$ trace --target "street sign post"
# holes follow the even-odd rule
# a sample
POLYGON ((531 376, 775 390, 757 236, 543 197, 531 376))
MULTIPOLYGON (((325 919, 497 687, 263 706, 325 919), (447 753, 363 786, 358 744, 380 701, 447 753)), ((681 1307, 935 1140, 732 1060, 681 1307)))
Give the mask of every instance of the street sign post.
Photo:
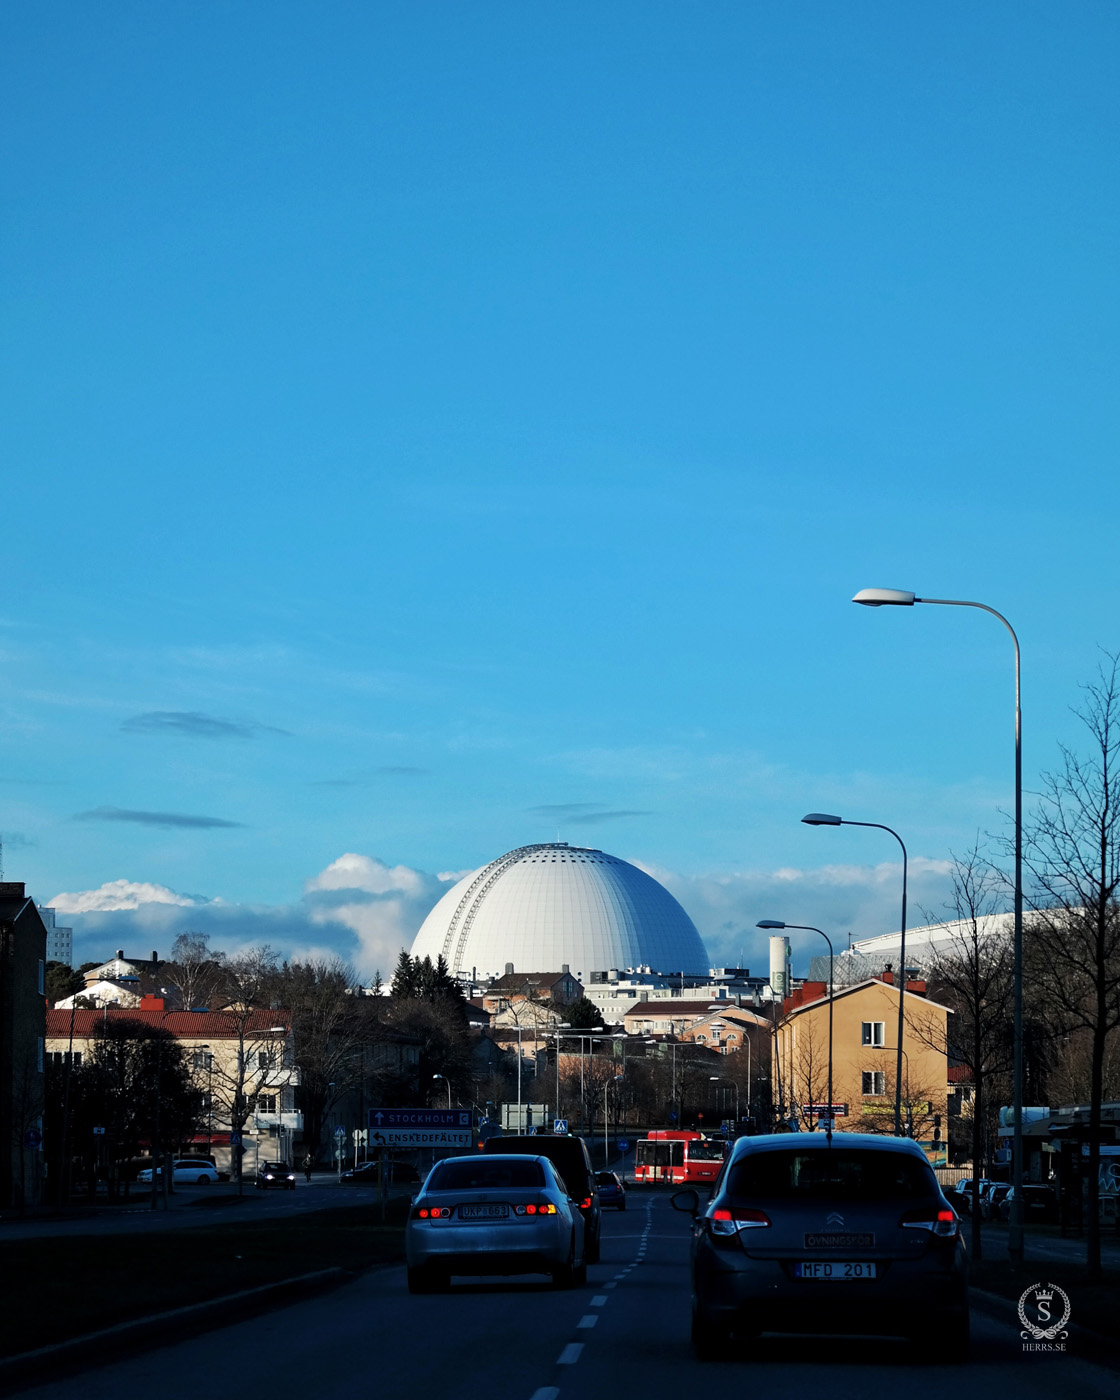
POLYGON ((629 1152, 631 1144, 630 1144, 629 1140, 621 1139, 617 1143, 617 1149, 621 1155, 625 1155, 629 1152))
POLYGON ((472 1114, 470 1109, 431 1109, 371 1108, 369 1112, 368 1138, 370 1143, 380 1146, 407 1147, 456 1148, 469 1146, 472 1142, 472 1114))

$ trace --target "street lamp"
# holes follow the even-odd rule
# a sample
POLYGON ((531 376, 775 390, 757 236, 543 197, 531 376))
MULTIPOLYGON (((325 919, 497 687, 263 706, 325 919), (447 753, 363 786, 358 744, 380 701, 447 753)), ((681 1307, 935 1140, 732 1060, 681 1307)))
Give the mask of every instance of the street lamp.
POLYGON ((834 960, 832 943, 828 936, 821 930, 812 926, 789 925, 781 921, 763 920, 755 924, 759 929, 782 930, 790 929, 816 932, 825 939, 829 949, 829 994, 828 999, 829 1011, 828 1046, 828 1123, 827 1134, 830 1142, 833 1129, 833 1009, 834 997, 833 966, 834 960))
POLYGON ((451 1095, 451 1086, 447 1077, 441 1074, 432 1074, 433 1081, 438 1080, 443 1080, 446 1086, 448 1099, 448 1109, 450 1110, 452 1106, 451 1095))
POLYGON ((709 1076, 710 1082, 728 1082, 732 1084, 735 1090, 736 1118, 736 1132, 738 1129, 738 1125, 740 1117, 740 1110, 739 1087, 736 1081, 726 1076, 709 1076))
POLYGON ((912 606, 917 603, 977 608, 990 614, 1004 625, 1011 637, 1014 649, 1015 695, 1014 822, 1013 1041, 1013 1185, 1008 1237, 1008 1253, 1014 1263, 1022 1263, 1024 1253, 1023 1143, 1022 1130, 1024 1087, 1024 1054, 1022 980, 1023 964, 1022 811, 1021 678, 1021 659, 1018 638, 1008 619, 992 607, 975 601, 922 598, 907 590, 861 589, 851 601, 867 606, 912 606))
POLYGON ((879 823, 854 821, 823 813, 810 813, 801 819, 803 824, 818 826, 825 825, 834 826, 851 825, 883 830, 894 836, 902 849, 903 863, 902 904, 898 982, 899 993, 897 1038, 900 1045, 896 1070, 896 1089, 894 1115, 894 1136, 901 1136, 901 1083, 902 1069, 901 1048, 904 1037, 906 980, 905 949, 907 906, 908 857, 906 847, 898 833, 891 828, 879 823))

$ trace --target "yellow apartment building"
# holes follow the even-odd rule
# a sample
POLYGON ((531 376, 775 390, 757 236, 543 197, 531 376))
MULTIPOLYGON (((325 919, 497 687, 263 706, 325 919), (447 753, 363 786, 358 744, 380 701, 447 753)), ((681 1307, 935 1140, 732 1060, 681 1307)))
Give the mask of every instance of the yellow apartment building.
MULTIPOLYGON (((833 1103, 836 1131, 893 1133, 897 1061, 898 989, 887 981, 874 977, 852 986, 835 989, 833 1000, 833 1103)), ((948 1077, 946 1048, 949 1008, 929 1000, 921 991, 907 989, 905 996, 901 1103, 904 1130, 924 1146, 934 1165, 946 1164, 948 1077)), ((829 1000, 826 986, 820 983, 820 994, 786 1011, 778 1029, 778 1077, 775 1086, 789 1116, 795 1117, 803 1130, 814 1126, 827 1109, 829 1000)))

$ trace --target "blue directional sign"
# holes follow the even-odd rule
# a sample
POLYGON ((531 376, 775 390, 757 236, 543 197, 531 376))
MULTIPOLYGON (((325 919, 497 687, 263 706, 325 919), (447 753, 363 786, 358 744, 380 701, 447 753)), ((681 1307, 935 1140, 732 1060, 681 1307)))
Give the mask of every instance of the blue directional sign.
POLYGON ((426 1130, 445 1129, 456 1129, 470 1132, 472 1125, 472 1113, 471 1109, 383 1108, 370 1108, 368 1118, 369 1130, 414 1129, 426 1130))
POLYGON ((34 1149, 39 1147, 42 1142, 42 1133, 36 1128, 32 1127, 27 1129, 24 1135, 24 1143, 26 1147, 34 1149))
POLYGON ((626 1155, 629 1151, 631 1145, 629 1140, 622 1139, 617 1142, 617 1149, 622 1155, 626 1155))
POLYGON ((553 1123, 553 1133, 559 1135, 566 1135, 568 1132, 568 1120, 560 1118, 556 1118, 553 1123))

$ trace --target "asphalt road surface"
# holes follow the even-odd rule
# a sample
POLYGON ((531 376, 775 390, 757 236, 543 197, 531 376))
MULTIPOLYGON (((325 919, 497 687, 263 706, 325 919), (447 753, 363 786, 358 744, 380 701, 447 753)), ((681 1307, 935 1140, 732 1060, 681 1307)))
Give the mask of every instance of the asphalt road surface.
POLYGON ((688 1338, 688 1222, 662 1195, 631 1194, 626 1212, 606 1215, 601 1264, 591 1267, 587 1287, 561 1293, 533 1278, 456 1282, 450 1293, 415 1297, 407 1293, 403 1266, 376 1270, 333 1292, 174 1345, 21 1392, 38 1400, 111 1400, 166 1388, 171 1378, 223 1377, 283 1396, 379 1394, 433 1400, 571 1400, 588 1396, 686 1397, 730 1386, 764 1387, 777 1400, 803 1400, 807 1394, 857 1400, 896 1399, 899 1387, 916 1381, 927 1391, 949 1386, 954 1400, 991 1400, 992 1394, 1013 1394, 1016 1400, 1052 1400, 1055 1392, 1077 1393, 1078 1400, 1114 1400, 1120 1390, 1118 1374, 1070 1354, 1024 1354, 1016 1324, 974 1311, 974 1352, 968 1365, 940 1364, 935 1335, 924 1346, 883 1339, 762 1338, 740 1361, 702 1364, 695 1361, 688 1338))

